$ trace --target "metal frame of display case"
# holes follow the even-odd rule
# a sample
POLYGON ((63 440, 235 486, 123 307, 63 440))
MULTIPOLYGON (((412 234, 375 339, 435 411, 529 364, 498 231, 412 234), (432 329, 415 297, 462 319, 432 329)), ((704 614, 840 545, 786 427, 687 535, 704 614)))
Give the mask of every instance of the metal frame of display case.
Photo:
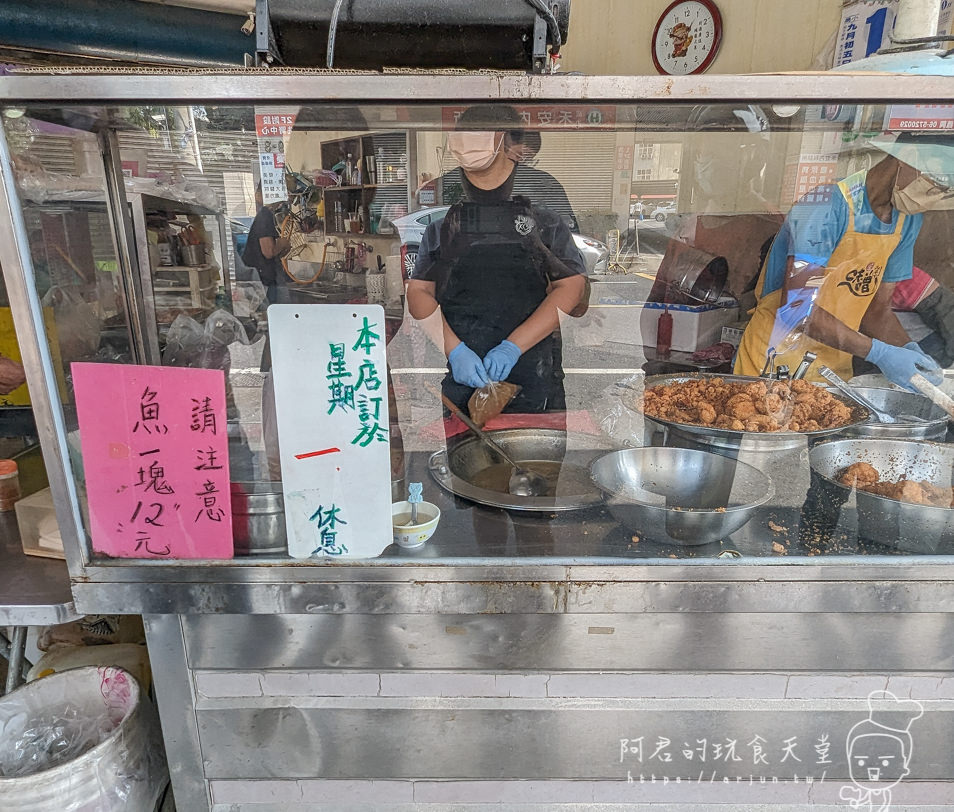
MULTIPOLYGON (((288 681, 309 678, 303 671, 342 676, 476 670, 515 675, 585 672, 593 680, 605 673, 691 672, 709 679, 721 672, 761 672, 767 679, 793 673, 950 674, 949 640, 954 632, 954 560, 943 556, 786 558, 729 560, 488 558, 325 562, 265 558, 223 561, 91 561, 68 459, 66 437, 33 279, 29 247, 18 202, 9 147, 0 132, 0 249, 76 599, 79 611, 143 613, 177 802, 186 809, 211 809, 218 789, 241 777, 282 779, 302 798, 294 769, 316 744, 304 734, 289 742, 266 738, 294 718, 318 720, 300 729, 328 729, 330 741, 349 736, 350 765, 323 750, 313 777, 383 779, 393 793, 408 769, 379 755, 401 753, 408 742, 441 742, 415 769, 435 780, 497 777, 501 768, 487 753, 469 763, 473 739, 495 743, 514 712, 528 731, 541 718, 548 734, 533 764, 518 745, 495 750, 523 760, 513 778, 603 776, 602 768, 574 755, 605 745, 607 718, 638 726, 652 700, 589 698, 587 722, 573 715, 573 701, 454 699, 334 696, 269 699, 262 688, 273 673, 288 681), (250 687, 247 694, 201 695, 206 677, 223 673, 250 687), (445 714, 458 714, 469 758, 456 757, 443 737, 451 722, 445 714)), ((277 75, 254 71, 219 75, 9 77, 0 84, 0 104, 87 104, 307 102, 317 98, 368 104, 410 99, 418 103, 512 101, 625 104, 888 102, 953 103, 952 80, 940 77, 827 74, 755 76, 623 77, 480 75, 277 75)), ((672 714, 712 712, 717 721, 754 707, 791 710, 784 692, 775 700, 735 693, 727 700, 691 690, 674 703, 672 714)), ((948 749, 951 707, 936 702, 937 745, 948 749)), ((104 138, 109 189, 119 199, 118 155, 104 138)), ((804 712, 826 721, 839 710, 825 700, 803 702, 804 712)), ((129 231, 118 246, 134 268, 129 231)))

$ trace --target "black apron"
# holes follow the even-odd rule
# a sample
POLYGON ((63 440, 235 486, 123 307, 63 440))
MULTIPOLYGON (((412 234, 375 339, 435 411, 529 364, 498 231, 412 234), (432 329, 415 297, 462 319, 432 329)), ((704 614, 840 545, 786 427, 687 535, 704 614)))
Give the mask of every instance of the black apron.
MULTIPOLYGON (((500 242, 486 239, 470 244, 452 266, 446 283, 438 296, 444 318, 456 335, 481 358, 505 339, 537 309, 547 296, 548 280, 526 246, 514 241, 500 242)), ((553 407, 555 339, 551 334, 520 356, 506 380, 523 388, 504 411, 514 413, 538 413, 553 407)), ((457 383, 449 371, 442 383, 443 393, 464 410, 474 389, 457 383)))

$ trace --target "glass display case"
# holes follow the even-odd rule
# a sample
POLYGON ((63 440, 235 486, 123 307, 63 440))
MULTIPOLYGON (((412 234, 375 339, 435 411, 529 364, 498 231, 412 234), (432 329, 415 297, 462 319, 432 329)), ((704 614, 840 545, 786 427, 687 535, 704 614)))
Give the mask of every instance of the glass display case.
MULTIPOLYGON (((944 555, 952 538, 946 412, 899 377, 918 368, 945 391, 943 366, 954 360, 949 328, 949 207, 942 201, 925 215, 896 201, 902 171, 946 182, 950 106, 930 104, 931 80, 910 97, 865 98, 865 79, 850 76, 840 93, 824 99, 789 77, 787 98, 747 78, 743 101, 613 94, 609 80, 592 99, 495 97, 464 106, 446 86, 446 97, 369 103, 357 88, 347 104, 321 104, 299 84, 301 117, 285 105, 281 141, 288 195, 268 208, 276 241, 290 236, 291 252, 277 262, 280 300, 305 307, 344 302, 386 305, 391 483, 398 503, 408 482, 419 482, 442 518, 424 547, 408 548, 382 537, 377 563, 579 561, 605 564, 740 557, 747 562, 944 555), (511 464, 483 444, 450 410, 474 410, 476 389, 495 409, 487 426, 509 456, 547 479, 529 496, 510 482, 511 464), (867 406, 833 387, 824 369, 852 380, 867 406), (498 380, 518 384, 521 394, 486 396, 498 380), (879 485, 849 483, 858 462, 879 485), (402 210, 377 197, 399 185, 402 210), (415 189, 434 189, 433 207, 419 204, 415 189), (835 254, 846 232, 859 243, 835 254), (403 264, 410 245, 417 265, 403 264)), ((75 432, 69 364, 78 361, 216 366, 227 376, 231 479, 239 498, 244 550, 278 552, 282 547, 280 482, 270 404, 266 301, 241 296, 242 318, 230 318, 216 352, 182 344, 183 319, 203 322, 213 307, 255 284, 223 224, 249 212, 264 170, 240 148, 245 126, 271 109, 255 99, 243 105, 208 94, 190 99, 195 130, 179 142, 175 133, 153 131, 150 150, 126 150, 115 133, 163 119, 118 98, 75 115, 52 99, 9 99, 6 109, 10 206, 24 218, 20 257, 7 251, 3 266, 27 274, 38 305, 53 308, 48 350, 58 383, 51 406, 75 432), (188 158, 193 179, 165 186, 161 166, 188 158), (75 158, 66 164, 42 136, 52 124, 75 158), (102 162, 89 159, 91 131, 98 129, 101 150, 102 162), (132 164, 141 178, 115 171, 132 164), (261 493, 267 518, 255 516, 261 493)), ((91 569, 107 564, 90 553, 88 527, 77 527, 78 557, 91 569)), ((76 468, 64 470, 83 502, 83 481, 76 468)), ((42 81, 22 79, 16 87, 43 88, 42 81)))
MULTIPOLYGON (((954 103, 948 78, 863 75, 650 77, 252 74, 8 77, 0 88, 0 258, 21 343, 78 609, 145 614, 178 800, 196 809, 245 799, 243 779, 273 781, 308 801, 307 778, 334 780, 618 779, 619 742, 657 717, 642 696, 669 696, 664 715, 684 736, 703 715, 715 733, 743 718, 750 734, 785 739, 792 718, 840 736, 850 715, 811 695, 797 710, 788 706, 786 674, 922 674, 946 671, 954 530, 949 412, 954 354, 950 148, 954 103), (105 513, 88 500, 91 473, 69 365, 74 360, 148 376, 144 363, 217 371, 226 430, 232 533, 227 556, 180 558, 145 542, 132 557, 104 555, 100 535, 147 516, 132 503, 105 513), (173 280, 146 230, 203 226, 221 275, 173 280), (571 687, 620 672, 716 674, 740 671, 768 682, 727 688, 571 687), (446 686, 387 694, 392 675, 448 679, 463 671, 498 674, 491 690, 446 686), (106 203, 35 203, 27 173, 59 188, 79 187, 106 203), (188 185, 214 191, 187 207, 129 206, 150 182, 152 197, 179 200, 188 185), (57 137, 89 145, 78 159, 41 149, 35 133, 55 124, 57 137), (403 758, 407 741, 431 741, 453 728, 458 738, 412 765, 403 758), (378 732, 343 755, 321 745, 360 728, 378 732), (45 301, 51 276, 72 290, 73 310, 45 301), (194 309, 213 284, 232 299, 210 315, 194 309), (191 109, 192 130, 164 129, 165 108, 191 109), (148 335, 157 323, 153 356, 128 350, 127 334, 148 335), (334 467, 348 459, 365 472, 335 491, 334 467), (574 747, 541 753, 537 722, 574 747), (506 765, 469 756, 478 748, 526 755, 506 765), (336 444, 320 433, 347 416, 355 433, 336 444), (500 449, 482 443, 458 413, 481 423, 500 449), (344 529, 361 519, 379 528, 357 539, 344 529), (406 498, 416 482, 424 491, 416 520, 406 498), (303 553, 291 541, 304 525, 315 543, 303 553), (180 300, 149 302, 164 280, 180 300), (570 688, 534 688, 558 673, 570 688), (585 718, 564 697, 589 697, 585 718)), ((225 512, 221 490, 198 492, 201 509, 161 497, 162 473, 153 469, 130 486, 191 526, 225 512)), ((133 397, 99 389, 102 412, 123 403, 138 421, 158 417, 148 385, 133 397)), ((195 390, 178 391, 195 402, 192 432, 211 419, 195 390)), ((949 740, 950 713, 938 713, 929 745, 949 740)), ((912 769, 925 780, 949 775, 935 761, 912 769)))

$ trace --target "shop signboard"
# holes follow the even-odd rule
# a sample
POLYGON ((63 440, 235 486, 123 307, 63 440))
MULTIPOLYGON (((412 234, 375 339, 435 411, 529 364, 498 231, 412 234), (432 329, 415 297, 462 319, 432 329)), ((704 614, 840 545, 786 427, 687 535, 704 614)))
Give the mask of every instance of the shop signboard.
MULTIPOLYGON (((515 104, 514 108, 520 118, 522 125, 529 129, 582 130, 607 129, 616 125, 616 107, 612 105, 576 104, 515 104)), ((442 125, 445 130, 455 129, 457 120, 467 107, 460 105, 442 107, 442 125)))
POLYGON ((948 131, 954 129, 954 105, 926 105, 908 104, 906 105, 890 105, 886 114, 885 129, 909 131, 948 131))
POLYGON ((255 111, 255 119, 259 158, 259 166, 263 203, 268 204, 287 200, 287 193, 284 177, 285 161, 285 143, 293 128, 297 114, 297 107, 290 108, 266 107, 256 106, 255 111))
POLYGON ((89 529, 94 553, 114 558, 221 559, 233 557, 224 374, 219 370, 74 362, 72 369, 89 511, 89 529))
POLYGON ((377 305, 272 305, 268 312, 289 555, 298 558, 357 558, 377 556, 391 541, 390 455, 387 369, 385 357, 385 318, 383 308, 377 305))

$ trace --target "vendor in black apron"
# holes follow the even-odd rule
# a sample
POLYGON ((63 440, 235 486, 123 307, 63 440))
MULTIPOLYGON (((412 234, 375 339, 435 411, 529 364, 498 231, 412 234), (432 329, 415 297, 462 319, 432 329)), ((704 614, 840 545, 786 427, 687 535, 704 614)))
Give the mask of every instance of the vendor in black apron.
POLYGON ((510 107, 489 106, 469 109, 461 115, 455 132, 448 134, 448 147, 463 169, 464 202, 452 205, 442 222, 429 225, 421 241, 416 266, 407 288, 408 308, 414 319, 426 319, 440 306, 449 371, 443 382, 443 393, 464 409, 473 390, 493 381, 508 381, 521 386, 521 391, 505 411, 518 413, 541 412, 553 407, 555 329, 559 326, 559 312, 569 313, 577 307, 585 289, 584 264, 567 225, 556 213, 512 193, 516 163, 504 147, 506 130, 517 130, 521 123, 510 107))

